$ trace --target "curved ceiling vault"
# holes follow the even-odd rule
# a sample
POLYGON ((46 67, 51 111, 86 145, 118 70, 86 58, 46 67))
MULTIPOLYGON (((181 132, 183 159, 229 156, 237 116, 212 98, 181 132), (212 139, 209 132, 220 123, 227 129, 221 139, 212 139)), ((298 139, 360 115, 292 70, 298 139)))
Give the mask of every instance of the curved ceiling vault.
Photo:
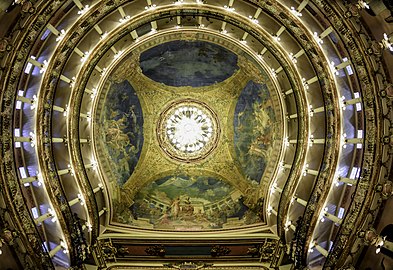
MULTIPOLYGON (((389 237, 380 241, 377 235, 391 220, 380 219, 391 200, 392 100, 393 93, 389 70, 392 60, 389 33, 382 36, 379 31, 392 32, 393 27, 384 22, 382 29, 372 30, 366 12, 375 16, 391 7, 378 3, 307 0, 299 1, 262 1, 244 0, 192 1, 110 0, 31 1, 10 5, 2 18, 0 48, 2 96, 1 103, 2 152, 0 212, 0 247, 9 269, 39 269, 97 267, 101 269, 272 269, 279 266, 295 269, 350 269, 361 264, 363 256, 373 252, 375 248, 357 248, 365 243, 387 252, 389 237)), ((392 258, 387 255, 381 262, 393 265, 392 258)))

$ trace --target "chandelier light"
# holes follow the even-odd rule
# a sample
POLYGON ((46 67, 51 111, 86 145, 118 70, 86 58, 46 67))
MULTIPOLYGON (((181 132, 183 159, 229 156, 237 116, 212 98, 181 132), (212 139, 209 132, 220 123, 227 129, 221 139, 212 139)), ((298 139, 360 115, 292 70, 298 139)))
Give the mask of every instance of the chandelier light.
POLYGON ((206 104, 196 101, 187 99, 171 104, 161 115, 157 129, 158 138, 161 148, 171 157, 175 159, 188 161, 201 159, 205 157, 214 149, 217 142, 219 131, 218 121, 215 114, 206 104))
POLYGON ((173 146, 179 150, 186 153, 189 152, 195 152, 201 150, 211 138, 213 133, 212 122, 210 118, 198 108, 192 106, 187 108, 186 106, 178 108, 167 121, 166 128, 168 138, 173 146))

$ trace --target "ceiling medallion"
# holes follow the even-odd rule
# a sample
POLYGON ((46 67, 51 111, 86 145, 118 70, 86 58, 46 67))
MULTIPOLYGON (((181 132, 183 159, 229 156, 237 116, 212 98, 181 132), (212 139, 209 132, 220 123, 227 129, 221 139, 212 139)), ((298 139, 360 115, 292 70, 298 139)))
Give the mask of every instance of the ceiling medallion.
POLYGON ((188 99, 175 102, 169 105, 161 114, 157 126, 157 137, 160 145, 164 152, 172 158, 180 161, 189 162, 201 160, 208 156, 216 146, 220 132, 219 124, 216 114, 205 103, 195 100, 188 99))

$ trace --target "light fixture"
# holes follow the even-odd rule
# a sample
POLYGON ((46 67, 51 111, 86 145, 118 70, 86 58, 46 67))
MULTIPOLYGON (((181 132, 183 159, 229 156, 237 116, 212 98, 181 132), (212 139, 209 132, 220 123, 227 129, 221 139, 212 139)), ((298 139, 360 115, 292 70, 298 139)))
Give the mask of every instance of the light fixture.
POLYGON ((57 38, 56 37, 56 42, 58 42, 62 40, 66 33, 67 32, 63 29, 61 29, 59 34, 57 38))
POLYGON ((153 5, 145 6, 145 10, 152 10, 156 8, 156 4, 151 4, 153 5))
POLYGON ((86 51, 83 55, 80 60, 83 64, 89 56, 90 55, 90 51, 86 51))
POLYGON ((317 32, 314 32, 313 34, 314 38, 319 45, 322 45, 323 43, 323 41, 319 36, 317 32))
POLYGON ((88 230, 88 232, 91 232, 92 231, 92 227, 93 227, 90 222, 86 221, 86 223, 85 224, 88 230))
POLYGON ((273 35, 273 39, 277 42, 281 42, 279 41, 281 40, 279 36, 275 35, 273 35))
POLYGON ((36 137, 34 132, 30 132, 29 135, 30 139, 30 143, 31 147, 35 147, 36 143, 36 137))
POLYGON ((295 16, 300 17, 302 16, 302 13, 298 11, 292 6, 291 7, 291 11, 295 16))
POLYGON ((285 137, 284 140, 284 145, 285 147, 289 147, 290 143, 288 137, 285 137))
POLYGON ((296 198, 296 197, 293 196, 290 201, 291 205, 292 204, 295 202, 296 198))
POLYGON ((288 231, 291 225, 292 224, 290 220, 287 220, 285 224, 284 225, 284 230, 287 231, 288 231))
POLYGON ((303 176, 306 176, 308 171, 309 164, 307 163, 306 163, 303 168, 303 176))
POLYGON ((303 76, 302 81, 303 86, 305 89, 306 90, 310 89, 309 88, 309 86, 307 81, 303 76))
POLYGON ((67 117, 68 115, 68 103, 67 105, 66 103, 65 108, 63 112, 63 116, 67 117))
POLYGON ((339 100, 341 109, 344 110, 346 110, 346 107, 345 96, 341 96, 339 100))
POLYGON ((117 59, 122 55, 123 51, 119 51, 114 55, 114 59, 117 59))
POLYGON ((61 239, 60 244, 61 248, 63 249, 63 253, 65 254, 69 253, 66 243, 62 240, 61 239))
POLYGON ((297 59, 294 55, 293 53, 289 53, 289 57, 294 64, 298 63, 297 62, 297 59))
POLYGON ((44 60, 42 66, 39 71, 39 73, 44 73, 46 70, 48 66, 48 61, 46 60, 44 60))
POLYGON ((224 5, 224 8, 230 12, 234 12, 235 10, 235 8, 227 6, 228 5, 224 5))
POLYGON ((70 165, 72 164, 68 164, 67 167, 71 176, 75 175, 74 174, 74 170, 72 166, 70 165))
POLYGON ((273 209, 271 205, 269 204, 267 208, 267 213, 270 217, 271 214, 273 209))
POLYGON ((93 101, 96 96, 97 94, 97 88, 93 88, 90 96, 93 101))
POLYGON ((367 2, 360 0, 359 0, 357 4, 355 5, 360 9, 368 9, 370 8, 367 2))
POLYGON ((259 24, 259 21, 257 19, 250 15, 249 18, 254 24, 259 24))
POLYGON ((32 102, 30 106, 30 109, 33 110, 36 108, 36 105, 38 101, 38 99, 36 95, 33 95, 32 102))
POLYGON ((107 67, 106 67, 102 69, 100 77, 101 76, 102 78, 105 74, 107 70, 107 67))
POLYGON ((314 135, 311 134, 309 137, 308 143, 309 142, 308 146, 311 147, 313 146, 314 140, 314 135))
POLYGON ((336 76, 339 75, 339 73, 338 69, 337 69, 335 64, 334 61, 331 61, 330 64, 329 63, 332 73, 334 73, 336 76))
POLYGON ((313 117, 314 112, 313 107, 312 105, 309 105, 309 113, 310 117, 313 117))
POLYGON ((271 68, 271 74, 275 79, 277 77, 277 73, 276 73, 274 68, 271 68))
POLYGON ((83 206, 85 203, 85 199, 82 194, 78 193, 78 195, 77 195, 81 205, 83 206))
POLYGON ((186 99, 174 103, 167 108, 161 115, 157 128, 158 130, 157 135, 161 147, 170 157, 188 162, 192 160, 197 160, 205 157, 216 147, 220 132, 216 114, 204 103, 194 100, 186 99))
POLYGON ((72 77, 69 83, 70 88, 74 88, 76 79, 75 75, 74 77, 72 77))
POLYGON ((393 52, 393 45, 390 41, 388 36, 385 32, 383 35, 383 40, 381 41, 381 45, 385 48, 391 50, 389 51, 393 52))
POLYGON ((282 161, 280 161, 278 167, 279 165, 279 171, 284 171, 285 167, 284 166, 284 162, 282 161))
POLYGON ((44 180, 43 179, 42 174, 37 171, 36 170, 37 184, 38 186, 42 186, 44 184, 44 180))
POLYGON ((89 5, 85 5, 85 7, 84 7, 80 10, 78 12, 79 15, 82 15, 86 13, 89 9, 89 5))
POLYGON ((275 191, 277 187, 277 184, 278 183, 274 182, 271 187, 270 189, 270 193, 273 194, 275 191))
POLYGON ((108 33, 106 32, 105 32, 102 34, 101 35, 100 39, 105 39, 107 37, 108 33))
POLYGON ((169 139, 172 145, 177 149, 183 152, 188 153, 195 152, 201 150, 205 145, 211 138, 213 133, 212 120, 203 112, 199 109, 195 107, 188 107, 184 106, 179 108, 171 115, 167 121, 166 128, 166 132, 169 139))
POLYGON ((48 212, 52 218, 51 220, 53 223, 57 221, 57 217, 55 213, 55 211, 50 208, 48 208, 48 212))
POLYGON ((315 246, 315 241, 312 241, 310 244, 308 251, 310 253, 311 253, 315 250, 313 249, 315 246))
POLYGON ((347 139, 347 135, 348 134, 344 133, 342 135, 342 147, 345 148, 347 147, 347 143, 346 145, 347 139))
POLYGON ((86 113, 88 114, 87 115, 86 118, 88 123, 92 122, 91 121, 92 116, 91 115, 91 111, 90 111, 86 113))
POLYGON ((131 17, 128 15, 123 18, 119 19, 119 21, 121 24, 127 22, 129 20, 130 20, 131 17))

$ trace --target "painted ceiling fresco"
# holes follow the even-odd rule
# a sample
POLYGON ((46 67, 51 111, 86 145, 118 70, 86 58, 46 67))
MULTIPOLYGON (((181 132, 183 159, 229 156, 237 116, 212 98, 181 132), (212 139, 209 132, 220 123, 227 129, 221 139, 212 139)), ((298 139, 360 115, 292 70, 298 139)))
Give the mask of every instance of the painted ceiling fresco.
POLYGON ((119 83, 113 83, 110 87, 104 105, 104 109, 99 124, 99 129, 101 140, 106 147, 104 147, 104 152, 115 176, 119 185, 122 186, 128 179, 132 173, 137 163, 141 153, 143 142, 143 116, 140 103, 135 91, 129 82, 125 80, 119 83))
POLYGON ((258 84, 250 80, 247 85, 242 91, 238 99, 235 111, 234 124, 235 129, 234 144, 236 153, 236 157, 248 178, 252 181, 260 182, 262 176, 266 166, 266 162, 272 150, 272 142, 276 133, 274 131, 274 125, 276 121, 274 111, 271 103, 270 94, 265 84, 258 84))
POLYGON ((188 86, 197 87, 206 86, 223 81, 228 78, 238 69, 237 64, 237 56, 228 50, 220 46, 211 43, 199 41, 186 41, 174 41, 161 44, 142 53, 140 57, 140 64, 143 74, 155 81, 163 83, 170 86, 188 86))
POLYGON ((254 61, 243 56, 238 56, 227 49, 206 41, 171 41, 151 48, 139 55, 133 55, 126 58, 108 78, 107 91, 101 97, 102 103, 97 131, 101 139, 98 149, 99 162, 105 162, 106 173, 113 209, 111 222, 137 228, 160 230, 189 231, 236 228, 261 224, 265 222, 263 214, 263 193, 261 180, 269 164, 275 140, 280 141, 278 123, 271 96, 272 87, 265 72, 261 70, 254 61), (157 139, 157 125, 160 115, 169 104, 187 98, 206 102, 217 114, 222 128, 216 149, 204 160, 186 163, 172 159, 161 149, 157 139), (228 101, 220 96, 231 97, 228 101))
POLYGON ((261 221, 260 217, 243 204, 241 193, 232 186, 222 181, 211 177, 201 176, 170 175, 157 180, 151 183, 139 191, 134 198, 134 202, 129 209, 123 209, 123 213, 115 217, 115 221, 136 226, 159 229, 181 230, 186 231, 194 230, 215 229, 236 227, 253 224, 261 221))

